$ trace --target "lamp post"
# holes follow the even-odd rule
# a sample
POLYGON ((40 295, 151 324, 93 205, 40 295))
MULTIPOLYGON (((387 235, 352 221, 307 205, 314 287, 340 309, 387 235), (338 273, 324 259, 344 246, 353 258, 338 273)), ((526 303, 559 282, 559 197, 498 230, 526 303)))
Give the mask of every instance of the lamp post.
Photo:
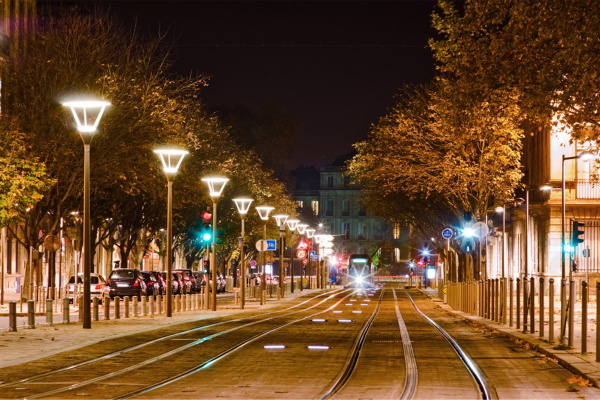
MULTIPOLYGON (((266 257, 265 250, 267 235, 267 224, 269 219, 269 215, 274 209, 274 207, 268 206, 259 206, 255 207, 259 215, 260 219, 264 221, 263 241, 261 251, 262 260, 261 289, 261 293, 263 293, 266 289, 266 267, 265 269, 266 261, 266 257)), ((262 294, 261 295, 262 300, 262 294)))
POLYGON ((299 220, 295 219, 287 219, 286 223, 291 233, 291 237, 290 260, 290 264, 291 286, 291 293, 295 292, 294 291, 294 275, 293 271, 294 253, 294 232, 297 228, 297 226, 300 222, 299 220))
MULTIPOLYGON (((304 290, 303 289, 303 276, 302 272, 304 271, 304 278, 306 275, 305 268, 303 268, 305 264, 304 263, 306 259, 306 258, 302 260, 301 260, 300 281, 300 291, 304 290)), ((297 226, 297 230, 301 238, 304 235, 309 225, 300 223, 297 226)), ((308 253, 307 256, 308 258, 308 253)))
POLYGON ((166 282, 166 317, 172 317, 172 242, 172 183, 173 185, 172 177, 178 171, 183 159, 189 152, 185 150, 177 149, 158 149, 154 151, 159 157, 163 165, 163 169, 165 173, 167 180, 168 193, 167 198, 167 220, 166 243, 166 269, 167 273, 166 282))
POLYGON ((307 228, 305 231, 308 239, 310 239, 310 243, 308 255, 308 275, 307 273, 308 279, 308 289, 312 289, 311 278, 311 266, 312 264, 311 253, 313 246, 314 242, 313 240, 314 234, 317 230, 312 228, 307 228))
POLYGON ((244 309, 245 305, 246 272, 245 258, 244 249, 245 227, 245 217, 253 200, 248 198, 237 198, 233 199, 240 215, 241 219, 241 234, 240 263, 241 278, 242 284, 240 285, 241 289, 241 309, 244 309))
MULTIPOLYGON (((565 240, 565 187, 565 161, 569 160, 580 159, 583 161, 588 161, 595 157, 593 153, 585 151, 577 155, 566 157, 563 153, 562 157, 561 180, 561 294, 561 333, 559 339, 559 344, 564 345, 565 332, 566 326, 565 322, 567 317, 566 310, 566 270, 565 249, 566 245, 565 240)), ((569 308, 569 325, 571 328, 571 323, 573 314, 571 305, 569 308)), ((573 333, 571 329, 569 336, 569 344, 571 346, 573 333)), ((570 267, 569 274, 569 281, 572 281, 572 272, 570 267)), ((572 282, 570 282, 572 287, 573 287, 572 282)))
POLYGON ((285 239, 285 230, 286 228, 285 223, 288 217, 288 215, 283 214, 273 215, 275 219, 280 231, 280 251, 279 274, 279 281, 278 285, 281 297, 283 297, 284 292, 283 291, 283 282, 284 276, 283 271, 285 239))
POLYGON ((505 278, 505 268, 506 262, 505 264, 506 246, 506 210, 504 206, 500 207, 498 207, 494 210, 498 213, 502 212, 502 225, 503 229, 502 234, 502 258, 501 267, 502 269, 501 274, 502 278, 505 278))
POLYGON ((533 271, 529 272, 530 268, 529 269, 530 259, 530 237, 531 233, 529 213, 529 193, 534 190, 545 191, 551 190, 553 187, 546 185, 536 188, 526 189, 526 201, 525 199, 526 207, 526 227, 525 232, 526 230, 525 241, 526 248, 525 257, 526 257, 525 262, 525 268, 524 275, 526 278, 530 272, 533 276, 533 271))
POLYGON ((105 110, 111 104, 107 102, 96 100, 84 100, 82 101, 72 101, 63 103, 63 106, 70 108, 76 123, 84 145, 84 171, 83 210, 83 244, 82 248, 84 254, 83 261, 83 270, 84 274, 83 285, 83 329, 91 329, 91 311, 90 304, 91 300, 90 281, 90 277, 92 266, 91 220, 90 217, 90 145, 93 135, 96 131, 100 120, 105 110))
POLYGON ((224 177, 206 177, 201 179, 207 184, 209 190, 209 194, 212 200, 212 238, 210 260, 210 268, 212 272, 212 311, 216 311, 217 307, 216 306, 217 279, 216 272, 216 238, 217 216, 217 202, 222 193, 225 186, 229 179, 224 177))

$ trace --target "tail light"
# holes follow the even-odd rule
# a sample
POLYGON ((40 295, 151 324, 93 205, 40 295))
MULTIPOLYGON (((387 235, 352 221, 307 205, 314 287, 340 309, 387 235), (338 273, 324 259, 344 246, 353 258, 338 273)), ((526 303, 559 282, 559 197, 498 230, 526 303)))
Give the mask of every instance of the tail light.
POLYGON ((110 285, 111 283, 111 279, 109 278, 108 277, 106 281, 107 285, 110 285))
POLYGON ((140 282, 139 279, 135 279, 134 284, 133 286, 136 287, 140 286, 140 282))
POLYGON ((101 284, 97 284, 95 287, 95 290, 101 290, 103 286, 101 284))
POLYGON ((71 287, 70 284, 67 284, 66 287, 67 290, 70 290, 71 287))

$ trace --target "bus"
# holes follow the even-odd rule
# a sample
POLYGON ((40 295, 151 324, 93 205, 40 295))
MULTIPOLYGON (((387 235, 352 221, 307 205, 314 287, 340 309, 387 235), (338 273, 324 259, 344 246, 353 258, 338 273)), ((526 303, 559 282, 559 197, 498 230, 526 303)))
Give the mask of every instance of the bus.
POLYGON ((347 286, 352 287, 369 287, 373 285, 373 278, 371 260, 369 256, 364 254, 351 254, 348 260, 348 277, 349 281, 347 286))

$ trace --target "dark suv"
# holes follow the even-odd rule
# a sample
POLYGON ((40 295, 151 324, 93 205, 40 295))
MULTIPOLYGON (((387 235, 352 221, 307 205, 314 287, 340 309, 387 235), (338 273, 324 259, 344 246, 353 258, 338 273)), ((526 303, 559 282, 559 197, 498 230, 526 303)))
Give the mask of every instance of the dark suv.
POLYGON ((147 290, 144 278, 139 270, 135 269, 122 268, 113 270, 108 279, 107 280, 107 284, 109 288, 109 295, 112 299, 117 296, 122 297, 136 296, 140 298, 147 295, 147 290))

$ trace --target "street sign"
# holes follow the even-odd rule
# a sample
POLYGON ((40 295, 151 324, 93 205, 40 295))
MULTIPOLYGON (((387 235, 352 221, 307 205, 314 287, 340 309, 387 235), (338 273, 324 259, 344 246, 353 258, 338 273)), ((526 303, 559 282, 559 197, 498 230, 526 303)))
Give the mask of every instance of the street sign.
POLYGON ((301 250, 297 250, 296 257, 300 259, 305 259, 307 254, 306 250, 300 249, 301 250))
POLYGON ((445 228, 442 232, 442 237, 445 239, 449 239, 453 237, 453 233, 452 229, 449 228, 445 228))
POLYGON ((259 251, 265 251, 276 250, 277 248, 277 241, 275 240, 258 240, 255 245, 258 252, 259 251))
POLYGON ((252 267, 256 267, 257 263, 256 260, 251 260, 250 262, 250 266, 252 267))

